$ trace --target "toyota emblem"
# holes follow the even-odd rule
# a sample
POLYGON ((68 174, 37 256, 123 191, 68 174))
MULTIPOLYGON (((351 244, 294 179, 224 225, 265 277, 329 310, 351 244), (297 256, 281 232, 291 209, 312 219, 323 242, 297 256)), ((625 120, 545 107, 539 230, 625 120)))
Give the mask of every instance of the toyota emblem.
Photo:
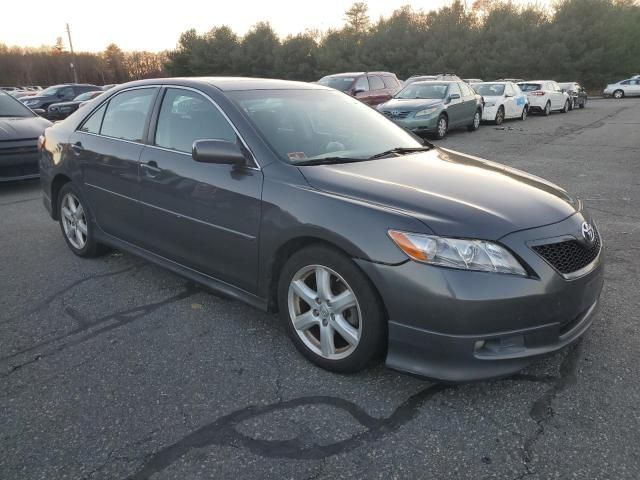
POLYGON ((593 226, 586 222, 583 222, 581 228, 584 239, 590 243, 592 243, 595 239, 595 232, 593 228, 593 226))

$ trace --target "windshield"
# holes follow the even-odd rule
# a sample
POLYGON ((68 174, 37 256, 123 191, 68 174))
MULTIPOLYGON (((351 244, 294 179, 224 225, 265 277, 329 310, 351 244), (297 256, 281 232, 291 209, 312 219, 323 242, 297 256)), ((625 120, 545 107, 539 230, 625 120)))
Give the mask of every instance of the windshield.
POLYGON ((318 81, 318 84, 339 90, 344 92, 349 90, 355 79, 355 77, 332 77, 324 77, 318 81))
POLYGON ((359 160, 395 148, 419 148, 423 145, 413 136, 370 107, 355 99, 337 92, 324 90, 252 90, 228 92, 227 96, 240 108, 280 158, 290 163, 303 163, 307 161, 334 158, 359 160))
POLYGON ((3 91, 0 91, 0 117, 29 117, 34 116, 34 113, 20 102, 9 95, 3 91))
POLYGON ((394 98, 407 99, 444 99, 448 86, 446 83, 412 83, 399 92, 394 98))
POLYGON ((75 97, 74 101, 85 101, 89 100, 93 98, 98 94, 103 92, 97 91, 89 91, 91 92, 86 92, 75 97))
POLYGON ((478 94, 485 96, 501 96, 504 94, 505 86, 504 84, 488 83, 482 84, 477 84, 473 86, 473 87, 478 94))
POLYGON ((533 91, 540 90, 542 89, 542 85, 538 83, 520 83, 518 85, 523 92, 529 92, 533 91))

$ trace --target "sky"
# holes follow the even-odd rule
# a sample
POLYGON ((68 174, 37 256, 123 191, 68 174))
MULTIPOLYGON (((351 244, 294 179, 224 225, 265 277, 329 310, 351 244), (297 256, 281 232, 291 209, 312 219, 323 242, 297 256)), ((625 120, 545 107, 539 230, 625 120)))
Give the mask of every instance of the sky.
MULTIPOLYGON (((205 32, 216 26, 227 24, 240 36, 259 21, 268 21, 281 37, 311 29, 325 30, 334 27, 340 27, 344 22, 344 12, 354 0, 181 0, 174 2, 159 0, 111 0, 99 3, 74 0, 30 0, 28 9, 31 13, 25 17, 25 11, 14 1, 17 21, 11 21, 11 7, 2 6, 0 10, 0 44, 37 47, 43 45, 55 45, 57 37, 63 37, 65 47, 69 48, 64 25, 70 23, 74 51, 101 51, 110 43, 115 43, 125 50, 140 50, 159 51, 175 48, 180 33, 193 27, 200 33, 205 32)), ((381 16, 387 16, 403 5, 410 5, 417 10, 433 10, 449 4, 451 0, 367 0, 370 18, 374 20, 381 16)), ((549 4, 551 0, 516 0, 516 3, 528 3, 549 4)), ((467 0, 468 5, 474 0, 467 0)))

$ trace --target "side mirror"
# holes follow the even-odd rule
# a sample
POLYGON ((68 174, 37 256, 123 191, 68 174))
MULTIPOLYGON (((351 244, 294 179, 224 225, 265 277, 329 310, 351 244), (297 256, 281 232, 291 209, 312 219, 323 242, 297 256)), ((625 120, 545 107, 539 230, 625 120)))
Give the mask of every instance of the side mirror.
POLYGON ((567 93, 567 89, 561 89, 562 93, 567 93))
POLYGON ((454 93, 455 94, 450 94, 447 98, 448 102, 453 101, 451 100, 459 99, 461 98, 460 94, 454 93))
POLYGON ((192 156, 195 161, 203 163, 241 165, 245 165, 246 161, 245 155, 237 144, 228 141, 220 140, 197 140, 193 143, 192 152, 192 156))
POLYGON ((353 91, 353 96, 358 96, 358 95, 363 93, 366 91, 362 89, 357 89, 353 91))

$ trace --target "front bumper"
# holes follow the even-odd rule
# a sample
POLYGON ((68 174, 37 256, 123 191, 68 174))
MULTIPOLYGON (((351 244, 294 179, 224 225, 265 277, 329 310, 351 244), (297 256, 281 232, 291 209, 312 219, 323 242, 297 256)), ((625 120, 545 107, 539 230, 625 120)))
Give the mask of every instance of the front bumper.
POLYGON ((500 106, 496 105, 489 107, 485 105, 482 115, 482 120, 485 121, 494 121, 499 107, 500 106))
POLYGON ((545 227, 517 232, 503 237, 499 242, 508 247, 535 272, 528 277, 457 270, 432 266, 409 261, 400 265, 387 265, 358 261, 359 265, 370 277, 381 295, 389 316, 389 340, 386 364, 391 368, 446 381, 468 381, 504 376, 520 370, 537 357, 559 350, 578 339, 593 322, 603 284, 602 250, 586 274, 568 281, 526 245, 530 241, 553 238, 575 231, 583 221, 582 214, 576 214, 565 221, 545 227))
POLYGON ((413 113, 406 117, 402 118, 386 115, 391 120, 398 125, 411 131, 417 133, 424 133, 436 131, 439 112, 437 113, 420 117, 414 117, 413 113))
POLYGON ((21 180, 39 177, 39 154, 37 150, 37 139, 25 139, 21 140, 0 143, 0 182, 21 180))

